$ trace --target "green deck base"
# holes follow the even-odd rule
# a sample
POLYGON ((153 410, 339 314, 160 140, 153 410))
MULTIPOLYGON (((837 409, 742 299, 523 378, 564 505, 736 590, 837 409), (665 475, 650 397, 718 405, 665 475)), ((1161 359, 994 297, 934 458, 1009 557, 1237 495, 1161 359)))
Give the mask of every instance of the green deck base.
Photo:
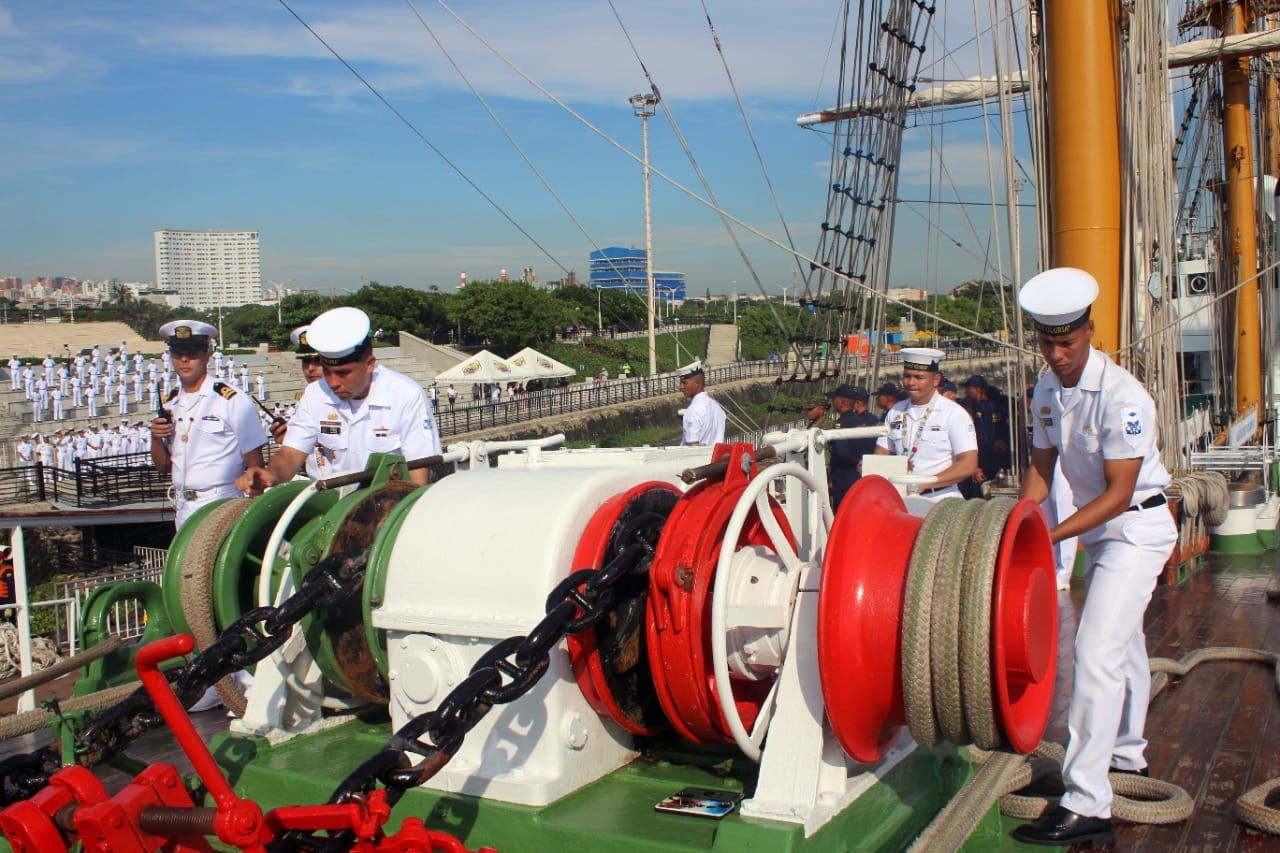
MULTIPOLYGON (((733 814, 720 821, 654 812, 653 804, 687 786, 752 791, 756 765, 723 754, 663 753, 664 758, 643 758, 548 806, 529 807, 421 789, 410 791, 397 806, 387 827, 392 832, 405 817, 421 816, 428 827, 456 834, 468 847, 493 846, 503 853, 571 850, 619 853, 692 853, 696 851, 787 853, 794 851, 897 851, 905 849, 968 779, 973 769, 964 756, 951 748, 918 750, 887 773, 883 780, 807 840, 801 826, 733 814)), ((387 724, 353 721, 317 735, 299 737, 271 749, 262 740, 219 735, 211 746, 240 794, 258 801, 263 807, 324 802, 342 776, 386 742, 387 724)), ((1001 817, 994 808, 963 849, 972 852, 1031 850, 1013 841, 1007 833, 1020 822, 1001 817)))
POLYGON ((1256 532, 1237 535, 1210 535, 1210 551, 1217 553, 1234 554, 1261 555, 1266 550, 1259 536, 1256 532))
POLYGON ((1262 548, 1267 551, 1276 550, 1278 538, 1276 529, 1261 529, 1257 531, 1257 537, 1262 548))

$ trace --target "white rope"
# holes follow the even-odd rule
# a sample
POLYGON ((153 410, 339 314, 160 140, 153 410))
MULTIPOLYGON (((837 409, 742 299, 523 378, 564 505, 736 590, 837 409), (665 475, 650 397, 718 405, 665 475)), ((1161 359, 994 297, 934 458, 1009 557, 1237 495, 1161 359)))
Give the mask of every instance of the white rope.
MULTIPOLYGON (((14 624, 3 621, 0 625, 0 678, 6 678, 20 672, 20 646, 18 630, 14 624)), ((31 652, 33 671, 39 671, 55 663, 59 658, 54 642, 46 637, 33 637, 31 652)))

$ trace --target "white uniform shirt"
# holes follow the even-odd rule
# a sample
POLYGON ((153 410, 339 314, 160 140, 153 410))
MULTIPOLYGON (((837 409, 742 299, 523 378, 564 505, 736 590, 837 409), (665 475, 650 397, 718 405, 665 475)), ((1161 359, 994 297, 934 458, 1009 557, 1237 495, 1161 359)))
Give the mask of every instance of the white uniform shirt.
POLYGON ((16 451, 21 464, 29 464, 33 461, 34 453, 33 445, 25 439, 17 444, 16 451))
POLYGON ((175 434, 167 441, 172 463, 172 479, 176 491, 191 490, 201 491, 228 486, 244 471, 244 455, 264 445, 269 439, 257 417, 256 407, 238 392, 225 396, 213 390, 214 379, 207 374, 199 389, 192 394, 180 389, 174 399, 166 403, 174 420, 175 434))
MULTIPOLYGON (((888 434, 877 439, 877 447, 889 450, 892 455, 908 456, 911 460, 911 473, 919 475, 936 475, 952 465, 957 455, 977 450, 976 432, 968 411, 936 390, 933 398, 925 404, 915 405, 908 399, 897 402, 886 414, 885 424, 889 430, 888 434)), ((929 494, 929 497, 946 497, 960 492, 956 483, 929 494)), ((922 485, 921 490, 930 488, 922 485)))
POLYGON ((363 401, 345 401, 338 398, 323 380, 308 385, 290 421, 283 444, 308 455, 319 453, 323 458, 328 475, 359 470, 365 468, 370 452, 396 453, 410 460, 441 453, 439 434, 432 410, 420 386, 410 378, 377 364, 368 396, 363 401), (352 403, 358 404, 353 412, 352 403))
POLYGON ((700 392, 690 400, 683 416, 683 431, 682 444, 711 446, 724 442, 726 419, 724 411, 716 401, 704 390, 700 392))
POLYGON ((1062 470, 1073 492, 1075 507, 1080 508, 1096 499, 1105 489, 1104 460, 1142 458, 1131 504, 1137 504, 1160 493, 1172 480, 1161 462, 1156 444, 1156 412, 1153 400, 1136 378, 1101 352, 1091 348, 1087 364, 1075 388, 1064 390, 1058 377, 1050 372, 1041 377, 1034 389, 1032 401, 1032 447, 1058 450, 1062 470))

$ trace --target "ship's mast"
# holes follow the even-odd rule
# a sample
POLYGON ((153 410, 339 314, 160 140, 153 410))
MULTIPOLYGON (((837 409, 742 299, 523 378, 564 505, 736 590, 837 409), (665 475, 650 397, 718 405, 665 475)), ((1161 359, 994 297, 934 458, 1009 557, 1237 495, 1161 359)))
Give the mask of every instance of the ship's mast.
POLYGON ((1048 83, 1049 155, 1052 265, 1082 268, 1096 277, 1101 292, 1091 311, 1095 327, 1094 346, 1114 351, 1120 346, 1121 288, 1121 197, 1116 32, 1117 11, 1114 1, 1045 0, 1044 50, 1048 83))
MULTIPOLYGON (((1254 409, 1261 399, 1260 346, 1260 331, 1258 304, 1256 216, 1249 69, 1247 58, 1227 58, 1222 63, 1223 85, 1223 137, 1225 168, 1225 192, 1230 240, 1228 258, 1235 272, 1234 283, 1247 282, 1237 291, 1236 308, 1235 367, 1235 409, 1238 416, 1254 409)), ((1217 3, 1211 13, 1211 21, 1226 35, 1242 34, 1248 30, 1245 3, 1238 0, 1217 3)))

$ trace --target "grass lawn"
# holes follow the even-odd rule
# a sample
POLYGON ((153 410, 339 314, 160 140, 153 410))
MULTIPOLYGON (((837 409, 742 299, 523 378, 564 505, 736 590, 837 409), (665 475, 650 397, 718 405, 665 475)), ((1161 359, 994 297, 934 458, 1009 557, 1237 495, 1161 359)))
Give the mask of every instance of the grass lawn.
MULTIPOLYGON (((579 372, 573 381, 579 381, 598 374, 601 369, 607 369, 611 378, 616 378, 623 363, 630 364, 633 376, 648 375, 648 343, 645 337, 616 340, 590 336, 580 344, 552 343, 541 347, 542 351, 579 372)), ((710 329, 703 327, 675 333, 658 332, 655 340, 658 373, 667 372, 695 360, 705 358, 710 329), (677 338, 680 351, 677 355, 677 338)))

